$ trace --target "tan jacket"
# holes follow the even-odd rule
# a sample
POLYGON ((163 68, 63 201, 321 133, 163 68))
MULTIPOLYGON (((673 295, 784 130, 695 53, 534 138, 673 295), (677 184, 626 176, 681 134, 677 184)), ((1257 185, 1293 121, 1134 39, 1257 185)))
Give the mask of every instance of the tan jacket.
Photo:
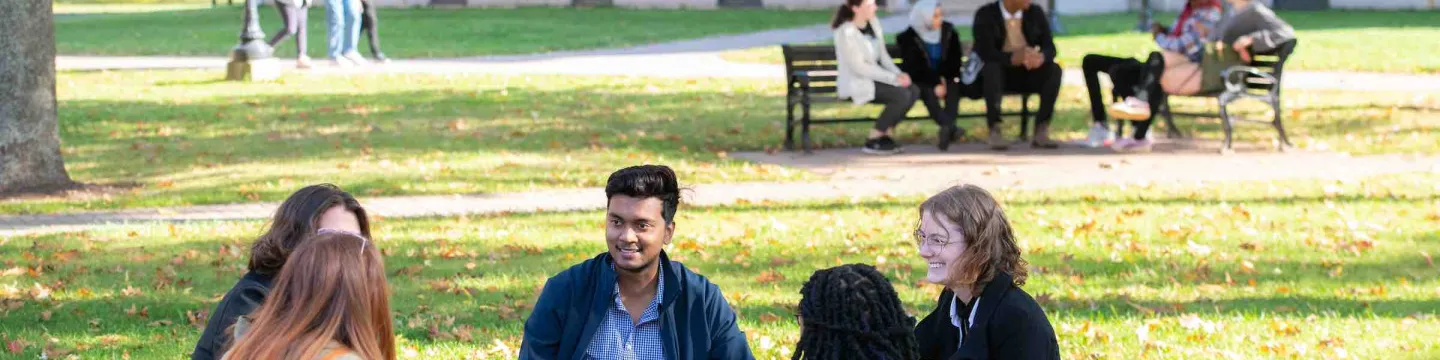
POLYGON ((879 22, 873 19, 869 24, 874 33, 873 38, 862 33, 854 23, 849 21, 845 22, 834 30, 838 72, 836 84, 838 97, 849 98, 856 104, 864 104, 873 100, 875 96, 874 81, 899 87, 898 77, 902 73, 886 49, 886 39, 879 22))
MULTIPOLYGON (((365 360, 338 342, 331 340, 324 348, 322 352, 310 360, 365 360)), ((234 326, 234 338, 237 343, 249 331, 250 325, 248 318, 240 316, 234 326)), ((229 360, 229 350, 220 360, 229 360)))

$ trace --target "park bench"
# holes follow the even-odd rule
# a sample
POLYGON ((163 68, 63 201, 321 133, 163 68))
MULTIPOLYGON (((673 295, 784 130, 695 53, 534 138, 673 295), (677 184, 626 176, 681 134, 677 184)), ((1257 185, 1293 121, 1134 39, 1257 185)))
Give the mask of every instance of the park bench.
MULTIPOLYGON (((1267 123, 1274 127, 1278 133, 1280 150, 1284 151, 1293 146, 1288 139, 1282 120, 1281 91, 1281 82, 1285 63, 1296 47, 1298 40, 1290 40, 1268 53, 1253 53, 1249 66, 1236 66, 1225 70, 1221 75, 1225 78, 1226 88, 1220 91, 1184 96, 1216 99, 1219 109, 1219 113, 1193 113, 1172 111, 1168 97, 1177 95, 1167 95, 1158 108, 1160 116, 1164 117, 1167 128, 1167 137, 1180 138, 1186 136, 1174 125, 1174 116, 1208 117, 1221 119, 1225 137, 1221 152, 1227 154, 1233 152, 1232 144, 1234 123, 1239 122, 1267 123), (1226 109, 1233 102, 1242 99, 1253 99, 1266 103, 1274 113, 1271 120, 1253 120, 1233 117, 1226 109)), ((1117 137, 1122 136, 1124 121, 1117 124, 1117 137)))
MULTIPOLYGON (((813 117, 811 111, 813 105, 819 103, 849 103, 848 99, 840 99, 836 94, 837 63, 834 45, 793 45, 787 44, 781 46, 785 63, 787 87, 785 149, 794 151, 794 131, 799 127, 802 146, 805 153, 811 153, 810 129, 811 125, 855 122, 875 122, 875 117, 855 118, 836 118, 822 119, 813 117), (796 106, 800 107, 800 113, 797 119, 796 106)), ((1004 117, 1019 115, 1021 119, 1020 140, 1027 140, 1030 123, 1029 101, 1031 93, 1008 93, 1005 95, 1020 95, 1022 100, 1022 108, 1019 113, 1003 113, 1004 117)), ((889 45, 887 50, 897 63, 901 62, 899 46, 889 45)), ((985 113, 960 113, 956 118, 984 118, 985 113)), ((963 43, 961 53, 969 54, 970 43, 963 43)), ((928 115, 924 117, 908 116, 907 120, 929 119, 928 115)))

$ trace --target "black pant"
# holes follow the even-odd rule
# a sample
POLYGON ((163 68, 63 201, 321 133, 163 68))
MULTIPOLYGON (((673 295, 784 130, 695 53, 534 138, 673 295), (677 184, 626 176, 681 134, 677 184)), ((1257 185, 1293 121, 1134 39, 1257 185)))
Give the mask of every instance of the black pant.
POLYGON ((892 129, 905 119, 907 113, 920 95, 919 89, 913 85, 903 88, 879 82, 874 82, 875 96, 871 103, 883 104, 884 108, 875 123, 874 129, 883 132, 892 129))
POLYGON ((982 69, 981 79, 986 108, 987 125, 993 128, 1001 121, 1001 100, 1005 91, 1014 91, 1040 94, 1041 103, 1036 118, 1036 127, 1046 126, 1052 119, 1055 104, 1061 84, 1061 68, 1053 62, 1047 63, 1033 70, 991 62, 987 62, 982 69))
POLYGON ((946 93, 943 108, 938 97, 934 90, 934 86, 920 85, 919 92, 920 98, 931 117, 939 126, 943 126, 947 124, 955 124, 958 113, 958 105, 962 95, 962 89, 960 84, 954 82, 946 81, 946 93))
POLYGON ((306 8, 276 3, 275 6, 282 20, 284 27, 273 36, 268 42, 268 46, 274 47, 287 36, 294 35, 298 54, 302 56, 306 55, 307 51, 307 22, 308 14, 306 8))
POLYGON ((1164 69, 1163 55, 1153 51, 1145 64, 1131 58, 1122 58, 1093 54, 1087 55, 1083 58, 1082 67, 1089 97, 1093 120, 1104 126, 1107 121, 1106 112, 1098 79, 1098 73, 1103 72, 1109 74, 1113 86, 1112 93, 1115 98, 1136 97, 1150 103, 1151 118, 1143 121, 1134 121, 1135 130, 1133 138, 1137 140, 1145 138, 1161 103, 1165 100, 1163 91, 1160 87, 1159 78, 1164 69))
POLYGON ((361 0, 362 7, 361 22, 360 28, 363 34, 367 37, 369 45, 373 58, 380 59, 384 57, 379 47, 378 26, 378 19, 376 9, 372 4, 370 0, 361 0))

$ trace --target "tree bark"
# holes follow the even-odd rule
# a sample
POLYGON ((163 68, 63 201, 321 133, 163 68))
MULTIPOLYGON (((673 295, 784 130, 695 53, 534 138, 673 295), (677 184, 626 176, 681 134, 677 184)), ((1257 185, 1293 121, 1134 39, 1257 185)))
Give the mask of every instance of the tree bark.
POLYGON ((60 149, 57 113, 55 69, 55 44, 51 0, 0 0, 0 194, 55 191, 75 186, 64 167, 60 149))

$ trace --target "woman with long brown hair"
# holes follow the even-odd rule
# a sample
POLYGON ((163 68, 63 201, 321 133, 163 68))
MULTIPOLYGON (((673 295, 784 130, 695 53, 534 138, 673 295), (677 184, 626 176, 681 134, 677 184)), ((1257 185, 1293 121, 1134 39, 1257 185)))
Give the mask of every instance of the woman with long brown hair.
POLYGON ((919 208, 920 224, 915 234, 920 256, 927 261, 928 269, 925 281, 946 286, 937 301, 937 307, 916 326, 915 333, 922 359, 1059 359, 1058 342, 1044 311, 1032 297, 1021 289, 1028 276, 1027 264, 1022 257, 1013 232, 1001 207, 989 193, 973 184, 949 188, 925 201, 919 208))
POLYGON ((266 232, 257 239, 252 246, 247 272, 222 298, 213 312, 191 356, 191 360, 212 360, 224 353, 225 345, 231 343, 228 331, 240 316, 250 314, 264 302, 267 295, 271 290, 274 278, 295 248, 322 228, 339 229, 358 233, 368 239, 371 235, 367 212, 352 195, 331 184, 317 184, 301 188, 287 198, 276 211, 266 232))
POLYGON ((276 278, 274 291, 255 313, 237 323, 234 331, 236 342, 222 360, 307 360, 392 360, 396 357, 388 297, 389 293, 382 257, 369 239, 350 232, 322 228, 318 235, 302 243, 289 258, 276 278))

